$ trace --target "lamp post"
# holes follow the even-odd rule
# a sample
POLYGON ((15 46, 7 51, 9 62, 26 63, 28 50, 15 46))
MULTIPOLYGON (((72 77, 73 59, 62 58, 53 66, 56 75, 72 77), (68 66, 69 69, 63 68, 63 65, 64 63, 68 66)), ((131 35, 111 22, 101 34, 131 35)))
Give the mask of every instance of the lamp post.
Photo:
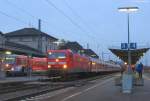
POLYGON ((124 12, 127 13, 127 17, 128 27, 128 64, 127 73, 129 73, 129 75, 132 71, 131 70, 131 57, 130 44, 130 13, 132 13, 138 11, 139 8, 137 7, 122 7, 118 8, 119 13, 120 12, 124 12))
POLYGON ((122 81, 122 89, 123 93, 131 93, 132 91, 133 82, 133 78, 131 68, 131 58, 130 43, 130 13, 138 11, 139 8, 137 7, 122 7, 117 9, 121 12, 123 12, 127 13, 127 17, 128 27, 128 61, 127 74, 125 74, 127 73, 123 74, 122 81))

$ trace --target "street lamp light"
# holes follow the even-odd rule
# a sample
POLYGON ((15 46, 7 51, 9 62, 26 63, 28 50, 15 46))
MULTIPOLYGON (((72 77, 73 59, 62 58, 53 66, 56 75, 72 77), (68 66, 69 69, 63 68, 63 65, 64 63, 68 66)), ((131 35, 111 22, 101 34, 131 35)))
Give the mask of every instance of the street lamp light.
POLYGON ((119 13, 120 12, 124 12, 127 13, 128 29, 128 69, 127 67, 128 73, 131 73, 131 57, 130 44, 130 13, 136 12, 140 9, 137 7, 122 7, 118 8, 119 13))
POLYGON ((13 53, 10 51, 6 51, 5 54, 7 55, 11 55, 13 53))
POLYGON ((138 11, 139 8, 137 7, 121 7, 117 9, 121 12, 123 12, 130 13, 138 11))
POLYGON ((133 81, 133 78, 131 68, 131 58, 130 43, 130 22, 129 24, 130 18, 129 20, 130 16, 130 13, 138 11, 139 8, 137 7, 122 7, 117 9, 121 12, 123 12, 127 13, 128 28, 128 63, 127 74, 125 74, 127 73, 123 74, 122 81, 122 87, 123 93, 131 93, 133 84, 132 85, 133 81))

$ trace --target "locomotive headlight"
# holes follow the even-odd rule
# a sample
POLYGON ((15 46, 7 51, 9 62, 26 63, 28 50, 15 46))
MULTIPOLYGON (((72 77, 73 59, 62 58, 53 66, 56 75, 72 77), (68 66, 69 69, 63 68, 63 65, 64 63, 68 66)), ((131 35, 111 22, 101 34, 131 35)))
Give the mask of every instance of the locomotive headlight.
POLYGON ((59 62, 59 59, 56 59, 56 62, 59 62))
POLYGON ((53 53, 50 52, 47 54, 51 55, 53 53))
POLYGON ((11 71, 14 71, 14 68, 11 68, 11 71))
POLYGON ((62 66, 64 67, 62 68, 67 69, 67 65, 66 64, 62 66))
POLYGON ((9 67, 9 64, 4 65, 7 67, 9 67))
POLYGON ((96 63, 94 62, 92 62, 92 65, 96 65, 96 63))
POLYGON ((51 65, 48 65, 48 68, 51 68, 51 65))

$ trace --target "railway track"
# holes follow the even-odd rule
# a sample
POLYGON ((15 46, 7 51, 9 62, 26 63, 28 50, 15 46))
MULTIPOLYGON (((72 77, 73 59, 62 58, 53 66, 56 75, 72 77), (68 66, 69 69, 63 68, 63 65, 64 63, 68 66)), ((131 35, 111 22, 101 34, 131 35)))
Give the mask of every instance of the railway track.
POLYGON ((104 75, 101 75, 93 77, 81 79, 80 80, 76 80, 65 82, 37 82, 24 83, 17 86, 13 85, 15 86, 5 86, 4 89, 1 85, 0 90, 0 99, 3 101, 17 101, 19 100, 28 98, 36 96, 50 92, 56 90, 69 87, 75 86, 78 87, 76 86, 81 86, 87 84, 87 82, 98 79, 102 78, 100 79, 103 79, 105 77, 110 77, 113 75, 111 74, 107 75, 108 76, 104 75))
POLYGON ((38 84, 38 81, 37 83, 36 81, 37 84, 22 84, 18 86, 7 86, 3 88, 0 88, 0 101, 18 101, 17 99, 23 98, 25 97, 29 97, 27 96, 32 95, 44 93, 55 90, 60 89, 65 87, 65 85, 59 85, 57 84, 56 86, 53 84, 48 83, 44 84, 38 84))
POLYGON ((20 84, 16 86, 7 86, 0 88, 0 96, 2 94, 14 92, 24 90, 36 88, 39 88, 45 85, 36 85, 32 84, 28 85, 22 84, 20 86, 20 84))

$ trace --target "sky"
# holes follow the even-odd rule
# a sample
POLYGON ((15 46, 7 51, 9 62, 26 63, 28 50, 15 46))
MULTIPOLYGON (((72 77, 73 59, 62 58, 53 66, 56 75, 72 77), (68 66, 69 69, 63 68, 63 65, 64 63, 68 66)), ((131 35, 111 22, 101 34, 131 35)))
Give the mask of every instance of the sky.
MULTIPOLYGON (((31 27, 38 28, 38 19, 42 19, 42 31, 60 39, 63 39, 71 41, 76 41, 80 43, 85 49, 88 42, 90 48, 100 55, 102 52, 109 53, 108 48, 114 46, 120 46, 120 43, 127 42, 127 17, 125 13, 119 12, 116 10, 120 7, 135 6, 139 7, 139 11, 135 13, 130 14, 130 32, 131 42, 137 42, 139 46, 145 46, 150 44, 150 40, 149 36, 150 28, 149 29, 150 23, 150 0, 0 0, 0 30, 4 33, 13 31, 24 28, 29 28, 31 27)), ((149 53, 147 53, 145 58, 142 60, 146 63, 149 59, 149 53)), ((106 58, 110 57, 111 58, 115 57, 110 54, 106 54, 106 58)))

